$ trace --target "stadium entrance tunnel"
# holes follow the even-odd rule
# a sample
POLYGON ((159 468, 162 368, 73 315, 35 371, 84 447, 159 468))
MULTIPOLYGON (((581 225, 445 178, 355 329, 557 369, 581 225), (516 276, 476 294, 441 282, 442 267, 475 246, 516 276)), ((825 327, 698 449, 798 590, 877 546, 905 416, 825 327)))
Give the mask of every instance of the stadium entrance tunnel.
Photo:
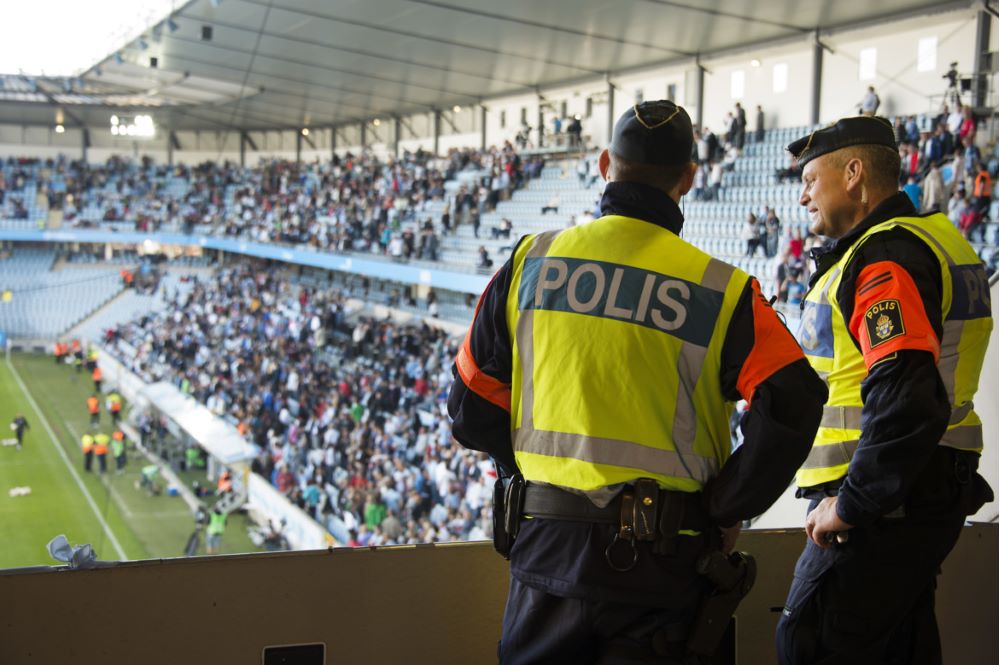
MULTIPOLYGON (((260 663, 265 646, 325 643, 327 663, 494 663, 508 583, 508 565, 486 542, 440 545, 426 545, 139 561, 86 570, 41 567, 0 571, 4 600, 0 614, 0 661, 6 665, 27 663, 100 662, 106 665, 169 664, 181 662, 260 663), (107 628, 99 630, 80 613, 109 620, 107 628)), ((969 525, 944 565, 937 588, 937 612, 946 663, 997 663, 998 525, 969 525)), ((774 663, 774 630, 786 596, 795 562, 806 539, 801 529, 778 531, 747 531, 737 545, 756 556, 759 568, 757 583, 736 612, 735 663, 774 663)))

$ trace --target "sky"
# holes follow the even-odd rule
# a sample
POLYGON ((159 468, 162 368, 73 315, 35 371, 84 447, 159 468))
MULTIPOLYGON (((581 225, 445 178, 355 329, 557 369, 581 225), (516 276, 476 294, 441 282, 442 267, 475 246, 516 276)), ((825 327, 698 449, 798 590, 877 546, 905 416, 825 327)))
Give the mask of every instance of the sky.
POLYGON ((0 74, 24 74, 54 76, 75 76, 86 70, 145 31, 148 40, 150 27, 166 18, 173 9, 182 5, 182 0, 9 0, 4 2, 0 27, 0 74))

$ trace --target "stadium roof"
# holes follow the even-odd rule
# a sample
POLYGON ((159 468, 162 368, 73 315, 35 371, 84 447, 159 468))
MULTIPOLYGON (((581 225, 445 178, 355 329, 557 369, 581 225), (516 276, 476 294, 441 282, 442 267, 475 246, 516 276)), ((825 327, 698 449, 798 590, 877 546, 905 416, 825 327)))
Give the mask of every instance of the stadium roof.
POLYGON ((0 79, 0 123, 52 124, 52 107, 64 108, 67 125, 107 126, 109 111, 155 108, 156 124, 174 129, 267 129, 325 126, 476 104, 499 96, 534 92, 561 85, 801 37, 820 31, 854 27, 893 19, 971 7, 972 1, 872 0, 714 0, 581 0, 541 3, 536 0, 315 0, 191 0, 139 38, 123 45, 77 79, 0 79))

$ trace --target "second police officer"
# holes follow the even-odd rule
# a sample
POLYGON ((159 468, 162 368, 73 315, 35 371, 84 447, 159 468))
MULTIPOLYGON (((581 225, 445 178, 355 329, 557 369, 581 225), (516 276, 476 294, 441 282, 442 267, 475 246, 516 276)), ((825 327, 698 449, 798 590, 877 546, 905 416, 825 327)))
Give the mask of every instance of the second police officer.
POLYGON ((797 477, 799 496, 811 500, 806 526, 808 536, 778 628, 777 645, 781 665, 829 663, 942 663, 934 610, 935 576, 959 536, 964 520, 992 496, 990 489, 976 471, 982 446, 982 425, 972 405, 992 328, 989 288, 979 257, 942 213, 918 216, 909 198, 898 190, 900 164, 893 129, 883 117, 849 117, 791 143, 789 150, 803 167, 801 204, 808 208, 812 231, 833 241, 813 255, 817 264, 803 308, 800 340, 808 359, 828 384, 829 396, 815 444, 797 477))

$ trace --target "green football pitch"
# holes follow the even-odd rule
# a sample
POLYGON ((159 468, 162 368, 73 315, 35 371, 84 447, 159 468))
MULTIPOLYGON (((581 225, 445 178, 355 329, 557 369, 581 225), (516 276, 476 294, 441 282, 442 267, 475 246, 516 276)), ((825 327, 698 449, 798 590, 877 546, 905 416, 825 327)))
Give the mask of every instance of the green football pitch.
MULTIPOLYGON (((22 451, 11 445, 0 445, 0 561, 0 568, 58 564, 46 552, 46 544, 58 534, 65 534, 71 544, 91 544, 100 560, 131 560, 182 556, 195 525, 193 516, 181 497, 167 495, 151 496, 135 487, 141 466, 147 462, 139 451, 128 450, 125 473, 116 475, 110 455, 108 473, 98 475, 96 459, 91 472, 84 471, 79 439, 90 425, 85 403, 94 386, 86 372, 78 373, 69 365, 57 365, 50 356, 35 354, 11 354, 10 363, 0 358, 0 439, 13 439, 14 433, 6 426, 20 413, 29 423, 22 451)), ((221 547, 221 554, 256 551, 246 532, 247 518, 236 512, 230 515, 221 547)), ((106 412, 101 415, 101 429, 110 434, 110 417, 106 412)), ((192 473, 182 475, 187 483, 198 476, 192 473)), ((199 553, 205 553, 203 541, 199 553)))

